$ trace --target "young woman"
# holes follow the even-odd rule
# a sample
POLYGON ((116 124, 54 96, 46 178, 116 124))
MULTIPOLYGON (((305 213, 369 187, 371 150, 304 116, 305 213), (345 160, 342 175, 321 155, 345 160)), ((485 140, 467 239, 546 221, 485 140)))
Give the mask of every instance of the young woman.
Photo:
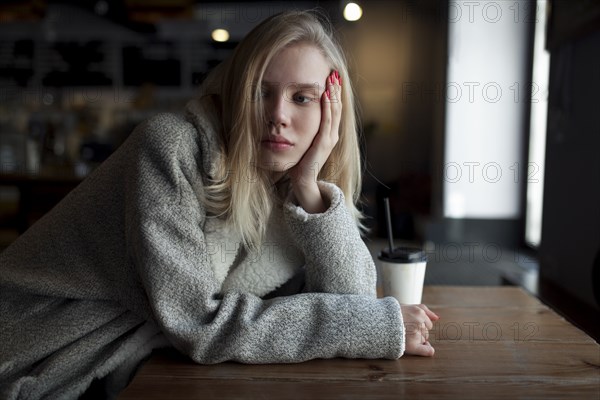
POLYGON ((401 305, 393 298, 376 299, 376 275, 373 261, 359 234, 360 215, 355 206, 361 183, 359 152, 352 90, 344 58, 328 24, 312 12, 286 12, 266 19, 241 42, 230 59, 214 70, 204 83, 200 96, 189 103, 184 115, 160 114, 139 125, 125 143, 74 191, 0 255, 0 398, 77 398, 97 379, 110 398, 128 383, 137 366, 153 349, 171 345, 198 363, 215 363, 230 360, 246 363, 279 363, 331 357, 396 359, 404 353, 434 355, 427 338, 436 316, 423 305, 401 305))

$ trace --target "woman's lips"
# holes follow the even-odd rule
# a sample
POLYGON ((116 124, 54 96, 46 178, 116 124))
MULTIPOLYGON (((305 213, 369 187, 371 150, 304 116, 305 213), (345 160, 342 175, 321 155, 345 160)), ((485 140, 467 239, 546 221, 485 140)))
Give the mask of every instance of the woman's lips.
POLYGON ((262 145, 272 150, 286 150, 292 147, 294 145, 285 139, 280 137, 272 137, 266 139, 262 141, 262 145))

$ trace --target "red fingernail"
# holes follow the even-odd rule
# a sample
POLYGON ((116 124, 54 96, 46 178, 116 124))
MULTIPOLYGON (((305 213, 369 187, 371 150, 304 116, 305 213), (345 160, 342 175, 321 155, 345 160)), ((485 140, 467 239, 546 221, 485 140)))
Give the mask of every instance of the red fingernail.
POLYGON ((330 97, 329 89, 327 89, 325 93, 326 93, 327 98, 331 98, 330 97))

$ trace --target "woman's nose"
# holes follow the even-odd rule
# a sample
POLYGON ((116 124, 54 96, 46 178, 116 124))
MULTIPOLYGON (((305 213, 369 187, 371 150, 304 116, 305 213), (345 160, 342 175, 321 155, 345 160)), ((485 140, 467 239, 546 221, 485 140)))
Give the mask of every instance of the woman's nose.
POLYGON ((273 96, 268 106, 269 110, 268 109, 269 122, 276 126, 288 126, 290 121, 290 108, 291 104, 286 98, 284 92, 276 96, 273 96))

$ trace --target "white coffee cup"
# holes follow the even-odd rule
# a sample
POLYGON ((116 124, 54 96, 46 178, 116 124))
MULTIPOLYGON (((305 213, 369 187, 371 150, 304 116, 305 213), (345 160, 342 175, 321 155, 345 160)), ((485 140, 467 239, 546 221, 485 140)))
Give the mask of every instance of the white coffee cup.
POLYGON ((427 257, 424 251, 415 247, 397 247, 391 252, 387 249, 382 250, 378 257, 380 262, 384 296, 392 296, 396 298, 400 304, 420 304, 422 299, 423 286, 426 267, 427 257))

